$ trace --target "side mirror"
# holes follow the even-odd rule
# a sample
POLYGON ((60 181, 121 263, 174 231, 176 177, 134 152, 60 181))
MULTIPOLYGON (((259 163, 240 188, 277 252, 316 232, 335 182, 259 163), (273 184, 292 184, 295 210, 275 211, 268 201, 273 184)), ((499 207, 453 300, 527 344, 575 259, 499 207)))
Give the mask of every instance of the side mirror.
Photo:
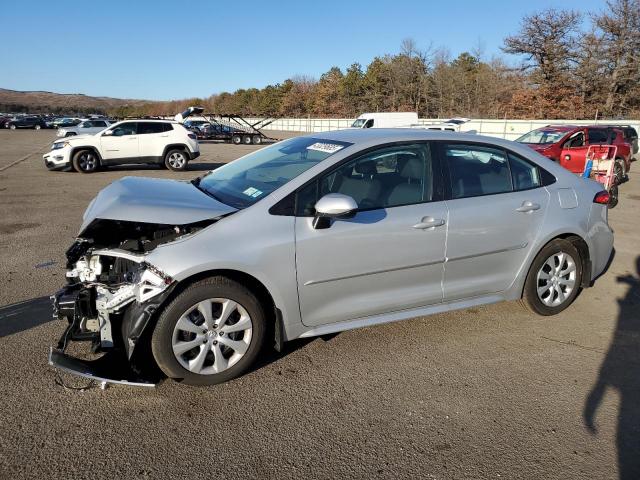
POLYGON ((355 200, 349 196, 337 193, 331 193, 322 197, 315 205, 316 215, 313 221, 313 227, 317 229, 329 228, 331 218, 352 218, 358 210, 358 206, 355 200))
POLYGON ((104 131, 102 135, 105 136, 113 136, 113 130, 109 129, 109 130, 104 131))

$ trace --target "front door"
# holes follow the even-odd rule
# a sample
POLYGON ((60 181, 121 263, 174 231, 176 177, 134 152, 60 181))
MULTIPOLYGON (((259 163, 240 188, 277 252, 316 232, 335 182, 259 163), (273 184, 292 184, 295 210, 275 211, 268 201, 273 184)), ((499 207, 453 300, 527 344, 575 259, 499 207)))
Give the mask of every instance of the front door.
POLYGON ((299 192, 297 201, 298 209, 296 221, 296 259, 299 299, 303 324, 316 326, 442 302, 442 279, 448 214, 442 196, 439 169, 427 143, 381 148, 350 161, 323 175, 299 192), (334 220, 328 228, 313 228, 313 204, 326 193, 340 193, 351 196, 360 206, 354 218, 334 220))
POLYGON ((510 287, 524 262, 541 226, 549 201, 549 194, 543 186, 539 168, 526 160, 501 149, 471 144, 451 144, 441 144, 442 157, 448 168, 450 181, 449 222, 444 280, 444 300, 450 301, 504 291, 510 287))
POLYGON ((588 145, 584 130, 580 130, 571 135, 568 140, 564 143, 561 153, 560 160, 560 165, 573 173, 580 174, 584 172, 588 145))
POLYGON ((139 154, 137 127, 137 122, 123 122, 109 129, 113 135, 101 135, 100 139, 102 154, 102 158, 105 164, 114 163, 120 163, 127 160, 137 161, 139 154))

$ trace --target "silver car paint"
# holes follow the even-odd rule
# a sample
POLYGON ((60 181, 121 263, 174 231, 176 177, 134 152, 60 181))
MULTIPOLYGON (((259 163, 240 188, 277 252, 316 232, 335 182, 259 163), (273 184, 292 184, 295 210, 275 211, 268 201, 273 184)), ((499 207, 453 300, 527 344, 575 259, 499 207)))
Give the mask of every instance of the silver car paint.
POLYGON ((83 221, 80 231, 85 229, 95 218, 153 223, 181 225, 214 218, 237 210, 217 201, 203 192, 195 188, 190 182, 165 179, 155 179, 140 177, 124 177, 103 189, 89 206, 84 214, 83 221))
MULTIPOLYGON (((601 185, 580 178, 526 147, 509 141, 457 133, 403 129, 359 129, 313 134, 313 137, 354 143, 313 167, 252 206, 228 216, 194 235, 158 247, 147 255, 147 261, 178 281, 183 281, 196 274, 216 270, 235 270, 253 276, 265 286, 282 312, 286 339, 327 333, 520 297, 528 269, 538 251, 557 235, 576 234, 586 241, 592 261, 591 279, 604 270, 612 248, 613 235, 607 224, 606 207, 592 203, 595 193, 601 190, 601 185), (394 208, 358 214, 361 219, 336 220, 332 227, 323 231, 309 229, 311 219, 272 215, 267 211, 281 199, 332 165, 363 149, 387 143, 418 140, 465 141, 503 146, 539 164, 558 179, 547 188, 470 199, 467 212, 477 217, 465 216, 461 200, 394 208), (412 226, 426 214, 445 218, 445 225, 429 231, 417 231, 412 226), (558 191, 564 188, 575 190, 577 207, 562 208, 558 191), (514 211, 526 200, 533 200, 544 206, 533 214, 514 211), (443 256, 445 231, 450 233, 452 242, 443 256), (432 239, 420 250, 419 237, 432 239), (464 280, 466 274, 471 280, 467 286, 464 280), (404 242, 398 249, 397 238, 404 242), (533 219, 536 225, 526 224, 533 219)), ((87 217, 98 217, 102 203, 113 201, 112 194, 103 192, 87 217)), ((140 221, 157 221, 156 212, 152 218, 140 217, 144 209, 134 213, 119 211, 128 218, 140 221)), ((143 205, 148 202, 131 191, 129 200, 143 205)), ((223 207, 211 203, 211 216, 216 216, 223 207)), ((199 216, 207 209, 204 201, 196 207, 199 216)), ((191 185, 183 183, 170 194, 178 193, 191 185)), ((170 209, 178 218, 180 209, 174 211, 169 200, 170 209)))

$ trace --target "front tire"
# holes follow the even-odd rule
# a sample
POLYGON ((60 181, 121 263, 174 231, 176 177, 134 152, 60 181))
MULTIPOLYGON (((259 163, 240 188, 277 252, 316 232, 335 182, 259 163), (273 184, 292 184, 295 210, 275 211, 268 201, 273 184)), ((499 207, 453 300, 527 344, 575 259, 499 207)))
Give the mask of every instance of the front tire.
POLYGON ((99 160, 97 154, 91 150, 80 150, 74 154, 72 161, 73 167, 77 172, 84 173, 92 173, 98 170, 99 166, 99 160))
POLYGON ((36 130, 40 130, 41 128, 41 126, 39 125, 35 125, 34 129, 36 130))
POLYGON ((548 243, 538 254, 532 264, 526 279, 523 295, 524 304, 535 313, 546 316, 558 314, 569 306, 575 299, 581 288, 583 271, 581 258, 577 249, 570 241, 563 239, 555 239, 548 243))
POLYGON ((16 125, 10 125, 9 129, 10 128, 12 130, 16 130, 17 126, 16 128, 16 125))
POLYGON ((213 385, 228 381, 241 375, 252 365, 263 347, 266 329, 266 318, 261 304, 251 292, 240 284, 222 276, 215 276, 193 284, 176 297, 161 313, 152 335, 152 353, 159 367, 168 377, 190 385, 213 385))
POLYGON ((174 171, 182 171, 186 170, 188 162, 188 158, 186 153, 182 150, 173 149, 169 151, 165 156, 165 165, 169 170, 174 171))

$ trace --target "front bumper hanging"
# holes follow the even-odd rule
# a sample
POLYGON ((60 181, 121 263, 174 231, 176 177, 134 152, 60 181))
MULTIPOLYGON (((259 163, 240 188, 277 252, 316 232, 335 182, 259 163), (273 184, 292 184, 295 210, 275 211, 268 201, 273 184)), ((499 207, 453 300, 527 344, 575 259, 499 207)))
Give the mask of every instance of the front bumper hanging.
POLYGON ((48 364, 59 370, 104 384, 110 383, 146 387, 155 387, 157 383, 139 378, 132 369, 125 353, 120 349, 110 350, 100 357, 94 360, 84 360, 73 357, 65 353, 66 347, 71 340, 91 340, 91 336, 78 335, 77 327, 83 312, 86 313, 87 305, 87 299, 82 290, 65 288, 52 297, 54 313, 55 318, 69 318, 69 323, 58 343, 57 347, 49 347, 48 364))
POLYGON ((155 387, 156 383, 141 381, 131 376, 131 370, 126 365, 122 370, 118 367, 114 368, 114 359, 117 363, 118 358, 114 358, 114 353, 107 353, 96 360, 88 361, 75 358, 68 355, 58 348, 50 347, 48 359, 48 364, 59 370, 95 381, 101 383, 123 384, 132 386, 149 387, 155 387))

